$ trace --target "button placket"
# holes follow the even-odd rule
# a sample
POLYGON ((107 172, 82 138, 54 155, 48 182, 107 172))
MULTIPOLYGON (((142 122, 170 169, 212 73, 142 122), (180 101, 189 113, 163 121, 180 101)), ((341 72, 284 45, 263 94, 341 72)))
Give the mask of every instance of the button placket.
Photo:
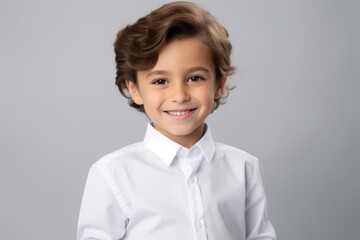
POLYGON ((201 193, 197 174, 202 160, 203 156, 199 148, 195 147, 188 152, 182 148, 177 157, 179 161, 180 168, 182 172, 185 176, 188 195, 188 199, 191 213, 193 228, 194 226, 194 232, 196 239, 201 240, 207 240, 206 230, 206 226, 203 218, 204 214, 202 197, 201 193))
POLYGON ((189 189, 189 198, 194 220, 194 226, 195 234, 197 238, 203 240, 207 239, 205 224, 204 220, 203 219, 204 214, 203 207, 203 203, 199 185, 198 181, 197 180, 193 182, 194 183, 187 186, 189 186, 188 191, 189 189))
POLYGON ((196 236, 196 239, 202 240, 206 240, 207 238, 206 232, 205 223, 203 219, 204 214, 202 197, 198 180, 197 175, 198 169, 201 162, 202 155, 198 148, 188 154, 185 162, 191 169, 191 174, 187 177, 187 181, 188 197, 191 209, 194 227, 194 232, 196 236))

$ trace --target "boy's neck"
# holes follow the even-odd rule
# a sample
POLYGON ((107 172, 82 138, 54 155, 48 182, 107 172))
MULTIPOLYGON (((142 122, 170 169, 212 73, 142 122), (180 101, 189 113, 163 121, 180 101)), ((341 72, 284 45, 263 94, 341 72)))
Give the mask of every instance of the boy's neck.
POLYGON ((189 149, 197 143, 202 137, 205 133, 207 129, 207 124, 203 123, 195 129, 189 134, 185 135, 174 135, 160 128, 153 123, 151 123, 154 128, 162 134, 171 140, 179 144, 188 149, 189 149))

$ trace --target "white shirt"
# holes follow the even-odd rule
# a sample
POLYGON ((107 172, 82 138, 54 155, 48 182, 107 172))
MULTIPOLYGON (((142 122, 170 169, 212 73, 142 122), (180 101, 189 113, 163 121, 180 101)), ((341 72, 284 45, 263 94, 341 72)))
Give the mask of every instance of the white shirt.
POLYGON ((245 240, 255 239, 268 240, 276 239, 274 230, 267 216, 265 191, 263 185, 260 167, 256 158, 238 149, 219 143, 213 142, 209 128, 204 135, 191 149, 187 149, 167 138, 156 130, 149 124, 143 142, 136 143, 109 154, 97 161, 90 169, 82 201, 78 224, 77 239, 82 240, 86 239, 111 240, 115 239, 138 240, 245 240))

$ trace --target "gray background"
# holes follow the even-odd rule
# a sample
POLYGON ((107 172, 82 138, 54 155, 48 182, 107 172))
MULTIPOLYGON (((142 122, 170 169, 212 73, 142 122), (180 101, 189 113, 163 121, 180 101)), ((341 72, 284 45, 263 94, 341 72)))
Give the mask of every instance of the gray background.
MULTIPOLYGON (((234 47, 233 62, 239 69, 229 82, 238 86, 231 93, 228 103, 215 112, 208 121, 217 140, 246 150, 259 158, 263 168, 269 204, 269 213, 279 238, 295 240, 313 239, 320 240, 359 239, 360 213, 360 158, 360 101, 359 97, 360 39, 360 1, 342 0, 299 0, 199 1, 228 27, 234 47)), ((114 86, 114 57, 112 46, 116 32, 126 24, 130 23, 167 1, 94 1, 38 1, 0 0, 0 80, 1 125, 0 130, 0 194, 0 239, 74 239, 80 202, 88 170, 91 164, 105 154, 128 144, 142 139, 147 121, 144 116, 129 108, 114 86)))

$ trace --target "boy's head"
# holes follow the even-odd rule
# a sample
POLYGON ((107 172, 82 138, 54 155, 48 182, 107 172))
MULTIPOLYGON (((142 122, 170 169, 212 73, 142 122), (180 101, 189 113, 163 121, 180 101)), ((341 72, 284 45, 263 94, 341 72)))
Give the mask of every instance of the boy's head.
MULTIPOLYGON (((165 46, 173 40, 191 37, 196 37, 208 46, 215 69, 215 77, 218 84, 225 81, 227 77, 233 73, 234 69, 231 65, 230 55, 232 47, 228 37, 228 33, 224 26, 220 23, 208 12, 196 4, 187 2, 175 2, 166 4, 142 18, 133 24, 126 27, 119 32, 114 44, 116 65, 116 83, 122 95, 129 99, 129 105, 144 113, 144 107, 134 102, 129 93, 126 82, 131 81, 136 87, 138 83, 138 71, 148 70, 154 67, 156 64, 160 53, 165 46)), ((221 102, 223 95, 221 97, 214 99, 214 105, 213 110, 217 108, 221 102)))

